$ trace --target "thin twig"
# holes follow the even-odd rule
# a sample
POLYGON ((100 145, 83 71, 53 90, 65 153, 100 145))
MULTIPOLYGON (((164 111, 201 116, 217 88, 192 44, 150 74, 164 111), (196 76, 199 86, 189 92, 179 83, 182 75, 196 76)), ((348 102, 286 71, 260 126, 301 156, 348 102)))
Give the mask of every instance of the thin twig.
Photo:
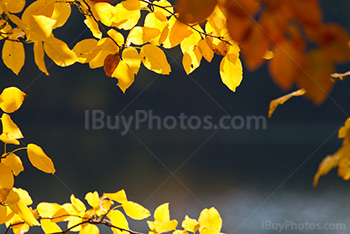
POLYGON ((350 74, 350 71, 348 71, 344 73, 335 73, 331 74, 331 78, 333 82, 336 82, 343 81, 349 78, 350 74))

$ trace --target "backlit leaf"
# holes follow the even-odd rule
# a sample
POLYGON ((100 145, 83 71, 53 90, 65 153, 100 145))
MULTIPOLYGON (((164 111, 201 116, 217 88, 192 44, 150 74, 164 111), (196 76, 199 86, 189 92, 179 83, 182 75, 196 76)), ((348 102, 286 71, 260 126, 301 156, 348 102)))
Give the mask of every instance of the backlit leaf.
POLYGON ((92 224, 87 224, 86 226, 82 226, 84 227, 80 230, 79 234, 99 234, 99 230, 97 226, 92 224))
POLYGON ((41 219, 41 226, 44 232, 47 233, 53 233, 62 232, 61 228, 54 222, 51 221, 47 219, 41 219))
MULTIPOLYGON (((107 216, 110 220, 112 224, 113 225, 120 228, 124 229, 129 230, 129 227, 128 222, 126 218, 122 212, 118 210, 113 210, 109 212, 107 216)), ((111 229, 114 230, 116 229, 111 229)))
POLYGON ((134 47, 127 47, 129 48, 125 48, 122 53, 122 58, 123 60, 129 67, 133 72, 136 75, 138 72, 140 67, 141 61, 141 57, 138 52, 134 47))
POLYGON ((26 96, 26 94, 19 89, 15 87, 7 87, 9 88, 5 88, 0 95, 0 107, 3 111, 7 113, 11 113, 14 112, 20 108, 26 96))
POLYGON ((74 209, 78 212, 81 213, 86 211, 86 207, 82 201, 74 196, 74 194, 72 194, 70 198, 72 204, 74 209))
POLYGON ((141 45, 151 41, 151 40, 160 36, 160 30, 156 28, 144 27, 135 26, 130 32, 128 38, 128 40, 132 43, 136 45, 141 45))
POLYGON ((222 81, 228 88, 234 92, 236 91, 236 89, 240 84, 242 80, 242 65, 240 59, 236 56, 238 55, 232 54, 230 53, 223 57, 220 64, 220 74, 222 81))
POLYGON ((128 89, 134 81, 134 74, 130 67, 123 61, 120 61, 117 67, 114 71, 111 76, 118 79, 118 84, 117 84, 121 90, 125 93, 126 89, 128 89))
POLYGON ((105 58, 104 63, 104 70, 107 76, 111 77, 113 73, 117 67, 120 61, 120 58, 118 54, 110 54, 105 58))
POLYGON ((128 30, 132 29, 137 23, 138 22, 141 15, 140 10, 141 9, 135 10, 131 10, 127 9, 128 5, 125 1, 120 3, 115 6, 112 12, 112 24, 111 26, 121 29, 128 30))
POLYGON ((99 28, 99 27, 98 23, 94 20, 92 16, 88 16, 87 14, 85 21, 84 19, 84 22, 86 25, 90 30, 95 38, 101 39, 102 38, 102 34, 99 28))
POLYGON ((105 196, 111 200, 115 201, 119 203, 121 203, 127 201, 127 197, 124 189, 117 192, 113 193, 104 193, 104 197, 105 196))
POLYGON ((147 44, 142 47, 140 53, 142 60, 142 61, 146 68, 157 73, 162 74, 168 74, 171 72, 171 68, 162 49, 156 46, 151 44, 147 44))
POLYGON ((50 38, 44 42, 44 49, 47 55, 59 66, 65 67, 73 64, 78 60, 76 54, 68 47, 66 43, 56 38, 52 37, 50 38))
POLYGON ((5 135, 10 139, 19 139, 23 138, 23 136, 20 130, 17 125, 13 122, 11 118, 8 114, 4 113, 1 118, 2 126, 2 130, 5 135))
POLYGON ((209 46, 207 41, 210 40, 206 38, 201 40, 200 40, 198 44, 199 48, 201 52, 201 53, 206 60, 210 63, 214 55, 214 52, 213 51, 209 46))
POLYGON ((150 212, 145 208, 139 204, 136 203, 131 201, 126 201, 122 203, 123 208, 126 214, 131 218, 137 220, 142 220, 150 216, 150 212))
POLYGON ((24 1, 26 0, 15 0, 17 1, 9 0, 3 0, 1 3, 5 5, 6 5, 7 10, 12 13, 18 13, 22 11, 24 7, 26 2, 24 1))
POLYGON ((197 220, 189 218, 188 214, 187 216, 186 214, 184 221, 182 222, 182 226, 185 230, 195 233, 199 228, 199 224, 197 220))
POLYGON ((52 173, 52 175, 55 171, 55 169, 52 161, 44 152, 41 147, 38 146, 34 144, 28 144, 27 147, 28 158, 33 166, 42 171, 48 173, 52 173))
POLYGON ((35 41, 33 47, 34 56, 35 62, 39 69, 41 71, 47 75, 48 76, 49 74, 46 67, 44 59, 45 55, 43 47, 43 45, 42 41, 35 41))
POLYGON ((21 172, 24 170, 23 165, 21 160, 18 156, 13 153, 11 153, 6 156, 6 157, 1 159, 1 163, 2 163, 10 168, 15 176, 16 176, 21 172))
POLYGON ((161 222, 165 222, 170 221, 169 204, 170 203, 165 203, 157 207, 154 213, 154 217, 155 221, 161 222))
POLYGON ((222 220, 219 213, 218 212, 213 206, 212 208, 208 209, 207 208, 201 211, 198 221, 199 224, 201 229, 204 228, 208 228, 218 232, 220 232, 222 225, 222 220))
POLYGON ((304 89, 300 89, 298 90, 293 92, 278 98, 271 101, 270 103, 269 110, 269 114, 268 112, 269 118, 270 118, 278 106, 283 104, 288 100, 293 97, 297 96, 301 96, 305 94, 305 90, 304 89))
POLYGON ((106 57, 110 54, 114 54, 118 52, 119 50, 118 46, 109 38, 102 38, 102 39, 98 41, 97 45, 91 53, 94 57, 89 61, 89 65, 91 69, 101 67, 104 65, 104 61, 106 57))
POLYGON ((22 43, 8 40, 7 39, 4 43, 2 51, 2 58, 5 65, 9 68, 10 68, 17 76, 24 64, 25 60, 25 55, 24 48, 22 43))
POLYGON ((168 22, 169 26, 169 31, 168 38, 164 41, 163 46, 165 48, 172 48, 176 46, 181 43, 184 39, 190 36, 193 32, 189 27, 178 20, 177 20, 174 16, 170 18, 168 22))
POLYGON ((98 195, 98 193, 96 190, 94 193, 90 192, 86 194, 85 198, 89 204, 89 205, 95 209, 100 207, 101 201, 98 195))
POLYGON ((12 173, 11 168, 2 163, 0 165, 0 189, 6 189, 11 190, 14 184, 14 177, 12 173))
POLYGON ((99 42, 95 39, 89 38, 91 39, 85 39, 81 41, 80 41, 74 46, 72 50, 76 55, 79 63, 86 63, 90 62, 93 58, 94 54, 93 51, 97 45, 98 43, 99 42))

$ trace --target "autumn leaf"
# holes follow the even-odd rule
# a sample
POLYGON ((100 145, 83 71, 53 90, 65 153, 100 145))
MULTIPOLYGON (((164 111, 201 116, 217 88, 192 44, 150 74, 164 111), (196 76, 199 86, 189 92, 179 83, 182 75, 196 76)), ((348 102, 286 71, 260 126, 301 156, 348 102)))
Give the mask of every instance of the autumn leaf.
POLYGON ((154 45, 150 44, 146 44, 148 45, 144 45, 141 49, 140 54, 142 61, 146 68, 157 73, 162 74, 169 74, 171 71, 171 69, 166 57, 165 53, 158 47, 154 45))
POLYGON ((127 88, 128 89, 134 81, 134 74, 130 67, 123 61, 121 60, 118 64, 116 68, 110 76, 118 79, 118 84, 117 84, 124 94, 127 88))
POLYGON ((214 0, 179 0, 177 4, 177 9, 179 13, 179 20, 185 23, 189 23, 192 24, 204 21, 206 18, 210 16, 214 9, 218 1, 214 0))
POLYGON ((207 228, 213 230, 219 233, 222 227, 222 220, 219 213, 218 212, 213 206, 212 208, 208 209, 207 208, 201 211, 198 221, 201 230, 207 228))
POLYGON ((120 61, 120 58, 118 54, 110 54, 105 58, 104 63, 104 70, 107 76, 111 77, 113 73, 117 67, 120 61))
POLYGON ((19 157, 13 153, 9 153, 5 158, 4 156, 1 160, 1 164, 2 163, 11 169, 12 173, 16 176, 21 172, 24 170, 22 162, 20 158, 21 157, 19 157))
POLYGON ((131 218, 137 220, 142 220, 150 216, 150 212, 145 208, 139 204, 136 203, 131 201, 124 201, 123 203, 122 201, 122 206, 126 214, 131 218))
POLYGON ((301 96, 305 94, 305 90, 304 89, 300 89, 298 90, 293 92, 278 98, 271 101, 270 103, 268 116, 269 116, 270 119, 272 115, 276 109, 279 105, 283 104, 291 98, 297 96, 301 96))
POLYGON ((228 88, 234 92, 236 91, 237 86, 239 86, 242 80, 242 65, 240 59, 236 56, 238 55, 232 54, 230 53, 223 57, 220 64, 220 74, 222 81, 228 88))
POLYGON ((28 144, 27 147, 27 151, 28 157, 32 165, 43 172, 55 174, 55 169, 52 161, 44 152, 41 147, 38 146, 34 144, 28 144))
POLYGON ((182 223, 182 227, 186 230, 194 233, 198 230, 200 226, 197 220, 193 219, 192 219, 187 215, 186 214, 185 218, 182 223))
POLYGON ((23 44, 19 42, 7 40, 4 43, 2 51, 2 59, 5 65, 9 68, 17 75, 19 73, 23 66, 25 61, 25 54, 23 44))
POLYGON ((15 87, 7 87, 9 88, 5 88, 0 95, 0 107, 4 112, 9 113, 10 113, 14 112, 20 108, 24 100, 24 99, 27 95, 19 89, 15 87))
POLYGON ((151 231, 157 233, 162 233, 171 231, 176 229, 178 222, 175 220, 170 220, 169 205, 169 203, 164 203, 156 208, 154 215, 154 221, 147 221, 147 223, 151 231))

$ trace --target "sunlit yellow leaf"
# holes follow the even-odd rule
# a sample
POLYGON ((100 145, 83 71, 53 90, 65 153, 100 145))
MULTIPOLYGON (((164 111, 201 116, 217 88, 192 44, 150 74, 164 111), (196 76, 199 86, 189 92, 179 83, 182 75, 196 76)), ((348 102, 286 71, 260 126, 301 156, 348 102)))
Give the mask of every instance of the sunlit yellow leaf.
POLYGON ((175 220, 170 220, 172 221, 163 222, 153 221, 155 222, 147 221, 147 223, 148 225, 151 230, 156 233, 163 233, 171 231, 176 229, 178 222, 175 220))
POLYGON ((111 29, 106 33, 120 46, 122 46, 124 43, 124 36, 119 32, 113 29, 111 29))
POLYGON ((200 40, 198 44, 199 48, 201 52, 201 53, 206 60, 210 63, 214 55, 214 53, 212 49, 210 48, 207 42, 208 39, 206 38, 201 40, 200 40))
POLYGON ((2 163, 0 165, 0 189, 6 189, 10 190, 13 187, 14 183, 14 178, 12 173, 11 168, 2 163))
POLYGON ((73 232, 78 232, 82 230, 82 225, 78 225, 82 222, 83 222, 83 219, 79 217, 73 216, 75 217, 71 216, 73 217, 70 217, 69 222, 68 220, 67 228, 71 230, 73 232))
POLYGON ((20 198, 19 200, 19 195, 13 190, 11 190, 5 202, 7 203, 12 211, 18 215, 30 226, 38 226, 40 225, 36 219, 31 211, 25 204, 20 198))
POLYGON ((6 221, 8 217, 7 216, 7 207, 5 206, 0 206, 0 224, 4 224, 6 221))
POLYGON ((98 41, 96 39, 88 38, 90 39, 85 39, 81 41, 80 41, 74 46, 72 50, 76 55, 79 63, 87 63, 91 61, 91 60, 94 56, 93 51, 97 45, 98 41))
POLYGON ((174 8, 172 7, 171 3, 166 0, 161 0, 159 1, 153 1, 154 5, 154 12, 160 12, 164 14, 167 17, 171 16, 174 12, 174 8), (159 6, 161 7, 156 7, 159 6))
POLYGON ((44 59, 44 55, 45 57, 42 41, 35 41, 33 47, 34 56, 35 62, 39 69, 41 71, 47 75, 48 76, 49 74, 46 67, 44 59))
POLYGON ((8 11, 12 13, 18 13, 22 11, 24 7, 26 2, 24 1, 26 0, 15 0, 17 1, 9 0, 2 0, 2 2, 1 3, 5 5, 8 11))
POLYGON ((125 62, 121 60, 118 65, 114 72, 113 71, 112 77, 117 78, 118 80, 118 84, 117 84, 125 94, 126 88, 127 90, 134 81, 134 74, 133 72, 125 62))
POLYGON ((131 201, 126 201, 122 203, 123 208, 125 212, 129 217, 134 219, 137 220, 142 220, 150 216, 150 212, 145 208, 139 204, 136 203, 131 201))
POLYGON ((188 75, 194 71, 194 70, 200 66, 201 61, 202 57, 202 53, 200 51, 198 46, 197 45, 194 49, 194 51, 189 51, 184 53, 182 63, 186 73, 188 75))
POLYGON ((65 67, 73 64, 78 60, 76 54, 68 47, 66 43, 54 37, 50 38, 44 42, 44 49, 47 55, 59 66, 65 67))
POLYGON ((88 16, 87 14, 85 21, 84 19, 84 22, 86 25, 90 30, 95 38, 101 39, 102 37, 102 32, 100 31, 98 23, 94 20, 92 16, 88 16))
POLYGON ((119 203, 123 203, 123 202, 127 201, 127 197, 124 189, 123 189, 119 191, 114 193, 104 193, 104 197, 105 196, 111 200, 115 201, 119 203))
MULTIPOLYGON (((118 210, 113 210, 109 212, 107 216, 110 220, 112 224, 113 225, 120 228, 124 229, 129 230, 129 227, 128 222, 126 218, 122 212, 118 210)), ((113 231, 116 229, 112 229, 113 231)))
POLYGON ((195 233, 199 228, 199 224, 197 220, 195 219, 189 218, 188 214, 187 216, 186 214, 184 221, 182 222, 182 226, 185 230, 195 233))
POLYGON ((21 188, 13 188, 14 191, 18 194, 20 198, 25 204, 26 205, 28 206, 32 204, 33 202, 28 192, 25 190, 21 188))
POLYGON ((20 143, 18 140, 14 139, 12 139, 8 138, 6 134, 2 133, 0 136, 0 141, 5 142, 3 143, 10 144, 19 145, 20 143))
POLYGON ((38 146, 34 144, 28 144, 27 147, 27 151, 28 157, 32 165, 38 169, 44 172, 53 174, 55 171, 55 169, 52 161, 44 152, 41 147, 38 146))
POLYGON ((160 30, 156 28, 143 27, 135 26, 130 32, 128 38, 128 40, 132 43, 136 45, 141 45, 151 41, 151 40, 160 36, 160 30))
POLYGON ((106 2, 99 2, 95 4, 94 3, 93 9, 96 13, 96 17, 104 24, 107 26, 111 26, 113 21, 112 20, 113 15, 112 14, 114 8, 115 7, 110 4, 106 2))
POLYGON ((198 221, 199 224, 201 229, 206 227, 207 228, 220 232, 220 231, 222 227, 222 220, 219 213, 218 212, 213 206, 212 208, 208 209, 207 208, 201 211, 198 221))
POLYGON ((10 113, 14 112, 20 108, 26 96, 26 94, 19 89, 15 87, 7 87, 9 88, 5 88, 0 95, 0 108, 5 112, 10 113))
POLYGON ((86 194, 85 198, 90 206, 94 208, 95 208, 95 209, 100 207, 101 201, 100 199, 97 191, 93 192, 90 192, 86 194))
POLYGON ((123 60, 129 67, 133 72, 136 75, 138 72, 140 67, 141 61, 141 57, 138 52, 134 47, 127 47, 129 48, 125 48, 122 53, 122 58, 123 60))
MULTIPOLYGON (((201 35, 198 33, 192 33, 192 34, 181 41, 180 47, 183 54, 186 52, 189 53, 189 52, 193 52, 195 47, 197 47, 198 44, 202 39, 201 35)), ((198 25, 194 27, 197 29, 200 30, 200 27, 198 25)))
POLYGON ((163 33, 164 30, 167 26, 167 19, 163 12, 159 11, 154 11, 156 12, 151 12, 146 15, 144 25, 145 27, 158 29, 160 32, 160 34, 156 37, 148 41, 151 43, 156 45, 160 45, 166 38, 164 34, 165 32, 163 33), (160 37, 162 36, 165 37, 165 38, 160 37))
POLYGON ((72 205, 71 204, 66 204, 61 206, 60 205, 56 203, 52 203, 42 202, 43 203, 39 203, 36 210, 37 210, 41 217, 49 218, 56 217, 60 217, 52 220, 56 222, 67 221, 69 218, 68 214, 73 214, 75 215, 76 213, 72 205), (72 212, 65 211, 67 210, 68 205, 70 205, 70 209, 72 212))
POLYGON ((62 232, 61 228, 54 222, 51 221, 47 219, 41 219, 41 226, 44 232, 47 233, 51 233, 62 232))
POLYGON ((6 157, 1 159, 1 163, 2 163, 10 168, 15 176, 16 176, 21 172, 24 170, 23 165, 21 160, 18 156, 13 153, 11 153, 6 156, 6 157))
POLYGON ((98 41, 97 45, 92 52, 91 52, 94 57, 89 61, 89 65, 92 69, 104 66, 104 61, 106 57, 110 54, 116 54, 119 50, 119 49, 115 43, 109 38, 102 38, 102 39, 98 41))
POLYGON ((99 230, 97 226, 92 224, 87 224, 86 226, 82 226, 84 227, 80 230, 79 234, 99 234, 99 230))
POLYGON ((76 199, 73 193, 70 198, 72 204, 74 209, 78 212, 81 213, 79 212, 84 212, 86 211, 86 207, 82 201, 77 198, 76 199))
POLYGON ((169 207, 169 203, 165 203, 157 207, 155 211, 154 216, 155 221, 162 222, 166 222, 170 220, 169 207))
POLYGON ((271 117, 275 110, 279 105, 283 104, 288 100, 293 97, 297 96, 301 96, 305 94, 305 90, 304 89, 300 89, 298 90, 293 92, 278 98, 273 100, 270 102, 269 113, 269 118, 271 117))
POLYGON ((142 61, 146 68, 157 73, 162 74, 168 74, 171 72, 171 68, 162 49, 156 46, 151 44, 147 44, 142 47, 140 53, 142 60, 142 61))
POLYGON ((2 58, 5 65, 9 68, 10 68, 17 76, 24 64, 25 60, 25 55, 24 48, 22 43, 8 40, 7 39, 4 43, 2 51, 2 58))
POLYGON ((230 53, 223 57, 223 58, 220 64, 220 74, 222 81, 228 88, 234 92, 236 91, 237 86, 239 86, 242 80, 242 65, 240 60, 237 55, 233 54, 230 53))
POLYGON ((32 40, 45 40, 51 36, 53 30, 56 23, 56 20, 50 18, 43 15, 33 15, 29 22, 30 29, 30 33, 28 33, 28 37, 32 40), (31 35, 34 34, 33 36, 31 35))
POLYGON ((23 136, 20 130, 16 124, 14 123, 8 114, 4 113, 1 118, 2 126, 3 133, 10 139, 19 139, 23 138, 23 136))
POLYGON ((172 48, 176 46, 181 43, 184 39, 191 35, 193 32, 189 27, 178 20, 177 20, 174 16, 170 18, 168 22, 169 26, 169 30, 168 38, 164 41, 163 46, 165 48, 172 48))
POLYGON ((127 10, 139 10, 141 9, 141 5, 139 0, 126 0, 123 5, 127 10))
POLYGON ((125 1, 120 3, 115 6, 112 12, 112 26, 120 29, 129 30, 134 27, 137 23, 141 15, 140 10, 141 9, 135 10, 128 10, 127 7, 128 7, 125 1))

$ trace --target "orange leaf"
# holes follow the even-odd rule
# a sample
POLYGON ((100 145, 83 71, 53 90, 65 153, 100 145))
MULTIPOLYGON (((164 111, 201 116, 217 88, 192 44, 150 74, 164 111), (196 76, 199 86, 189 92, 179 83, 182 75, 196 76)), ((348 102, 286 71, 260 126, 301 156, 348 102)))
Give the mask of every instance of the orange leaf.
POLYGON ((270 103, 268 116, 269 116, 270 119, 272 115, 278 106, 285 103, 288 100, 293 97, 297 96, 301 96, 305 94, 305 90, 304 89, 300 89, 298 90, 293 92, 278 98, 271 101, 270 103))
POLYGON ((192 24, 204 21, 213 11, 218 1, 214 0, 179 0, 177 4, 177 9, 179 13, 179 20, 183 22, 184 23, 188 23, 192 24))
POLYGON ((287 5, 294 15, 295 18, 301 22, 307 24, 311 25, 315 25, 320 23, 322 18, 321 9, 318 0, 302 0, 304 1, 296 0, 292 0, 290 1, 286 1, 287 5))
POLYGON ((111 77, 114 71, 117 67, 120 61, 120 58, 118 54, 110 54, 105 58, 104 63, 104 70, 107 76, 111 77))

